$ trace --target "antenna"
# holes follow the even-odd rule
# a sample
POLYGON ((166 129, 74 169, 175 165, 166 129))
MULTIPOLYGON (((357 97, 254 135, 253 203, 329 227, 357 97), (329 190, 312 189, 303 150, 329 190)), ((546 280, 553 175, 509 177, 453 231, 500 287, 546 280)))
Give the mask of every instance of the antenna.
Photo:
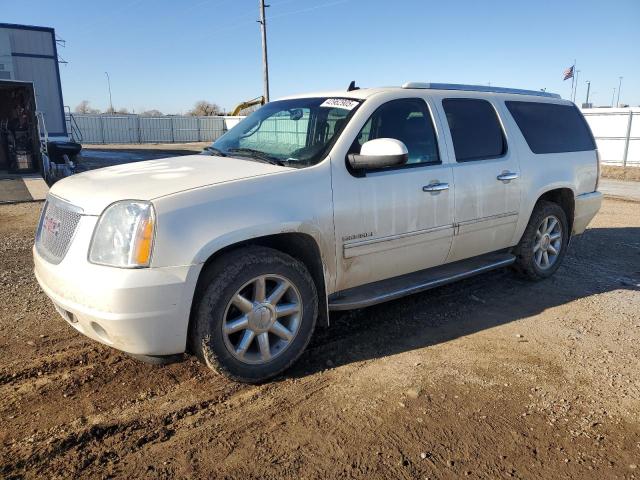
POLYGON ((347 92, 353 91, 356 90, 357 90, 361 87, 357 87, 356 84, 355 80, 352 80, 349 85, 347 89, 347 92))

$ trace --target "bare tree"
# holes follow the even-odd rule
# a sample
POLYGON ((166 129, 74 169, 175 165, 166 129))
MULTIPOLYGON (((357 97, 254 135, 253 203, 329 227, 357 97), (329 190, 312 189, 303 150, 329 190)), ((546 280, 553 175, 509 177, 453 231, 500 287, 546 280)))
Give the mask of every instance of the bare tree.
POLYGON ((83 100, 74 109, 75 113, 82 114, 96 114, 101 112, 97 109, 91 108, 90 106, 90 102, 87 100, 83 100))
POLYGON ((187 115, 194 116, 213 116, 222 114, 222 110, 217 104, 213 103, 203 100, 196 102, 193 109, 187 112, 187 115))
POLYGON ((129 114, 128 109, 126 108, 121 108, 117 110, 116 113, 121 114, 129 114))
POLYGON ((152 109, 150 110, 146 110, 140 113, 140 115, 144 116, 157 117, 165 115, 160 111, 156 109, 152 109))

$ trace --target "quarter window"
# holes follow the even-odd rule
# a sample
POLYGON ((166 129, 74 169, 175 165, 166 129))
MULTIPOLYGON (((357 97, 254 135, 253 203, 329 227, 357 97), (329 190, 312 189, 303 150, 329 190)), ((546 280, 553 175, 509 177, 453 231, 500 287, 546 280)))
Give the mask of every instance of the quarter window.
POLYGON ((538 154, 572 152, 594 150, 595 146, 593 137, 583 117, 575 106, 535 102, 507 101, 505 104, 519 127, 532 152, 538 154))
POLYGON ((451 134, 457 163, 462 162, 489 159, 499 157, 506 153, 507 147, 502 128, 495 109, 488 101, 480 99, 457 98, 443 99, 443 106, 451 134))
POLYGON ((367 141, 382 138, 392 138, 402 141, 408 149, 408 164, 440 164, 436 135, 430 115, 424 100, 414 98, 393 100, 382 105, 372 114, 359 133, 349 153, 359 153, 362 145, 367 141))

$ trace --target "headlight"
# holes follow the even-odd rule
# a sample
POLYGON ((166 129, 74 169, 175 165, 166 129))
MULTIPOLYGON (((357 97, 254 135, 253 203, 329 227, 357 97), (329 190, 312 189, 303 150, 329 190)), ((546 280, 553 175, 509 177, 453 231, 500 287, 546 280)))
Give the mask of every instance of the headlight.
POLYGON ((155 229, 155 213, 153 207, 150 203, 141 201, 121 201, 108 206, 100 217, 95 228, 89 252, 89 261, 96 264, 127 268, 149 267, 151 258, 155 229))

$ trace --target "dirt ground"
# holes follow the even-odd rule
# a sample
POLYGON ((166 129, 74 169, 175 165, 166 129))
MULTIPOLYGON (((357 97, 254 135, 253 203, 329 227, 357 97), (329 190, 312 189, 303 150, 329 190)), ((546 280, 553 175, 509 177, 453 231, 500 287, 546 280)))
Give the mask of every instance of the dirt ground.
POLYGON ((485 478, 564 478, 569 479, 640 478, 640 203, 608 199, 587 233, 575 239, 562 267, 553 278, 537 284, 518 279, 508 271, 499 271, 377 307, 331 316, 332 328, 318 332, 308 351, 287 375, 263 386, 240 385, 217 376, 192 359, 165 367, 149 366, 89 340, 74 331, 58 315, 34 282, 30 250, 40 204, 0 206, 0 477, 9 478, 296 478, 485 478))
POLYGON ((603 165, 601 173, 604 178, 609 178, 618 180, 633 181, 640 181, 640 167, 632 166, 624 168, 619 166, 603 165))

